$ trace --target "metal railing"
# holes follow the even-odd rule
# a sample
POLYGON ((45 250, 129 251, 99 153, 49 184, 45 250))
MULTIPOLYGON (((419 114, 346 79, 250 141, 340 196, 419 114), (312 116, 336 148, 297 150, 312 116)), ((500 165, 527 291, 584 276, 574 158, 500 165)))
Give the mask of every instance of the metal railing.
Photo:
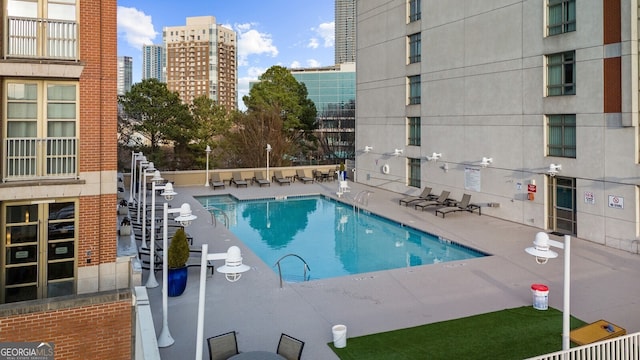
POLYGON ((210 207, 212 206, 204 208, 209 212, 210 212, 212 219, 212 223, 216 228, 217 226, 217 220, 216 213, 220 213, 223 215, 224 219, 224 224, 225 228, 229 228, 230 221, 228 216, 225 211, 216 207, 210 207))
POLYGON ((573 348, 569 350, 556 352, 530 358, 526 360, 640 360, 640 333, 634 333, 594 343, 573 348))
POLYGON ((135 336, 134 359, 139 360, 159 360, 160 356, 156 336, 150 304, 147 291, 144 286, 136 286, 134 290, 135 292, 135 336))
POLYGON ((279 259, 278 259, 274 265, 275 266, 277 265, 278 269, 280 284, 280 288, 284 287, 283 286, 283 282, 282 275, 281 266, 280 262, 284 259, 291 256, 295 257, 301 260, 303 264, 303 281, 308 281, 309 279, 307 275, 308 272, 310 272, 310 269, 307 263, 303 258, 296 254, 291 253, 283 256, 279 259))
POLYGON ((36 58, 45 58, 67 60, 78 60, 78 24, 74 21, 69 21, 37 18, 7 17, 7 41, 5 57, 36 58))
POLYGON ((77 138, 10 138, 5 140, 5 163, 3 181, 24 180, 31 180, 45 178, 76 178, 78 174, 78 142, 77 138))

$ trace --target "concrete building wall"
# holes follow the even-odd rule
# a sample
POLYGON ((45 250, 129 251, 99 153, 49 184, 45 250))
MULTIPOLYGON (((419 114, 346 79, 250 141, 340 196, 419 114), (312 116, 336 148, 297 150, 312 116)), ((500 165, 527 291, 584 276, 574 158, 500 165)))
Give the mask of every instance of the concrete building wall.
POLYGON ((407 24, 407 1, 358 2, 358 23, 356 144, 358 181, 404 193, 420 191, 408 185, 408 158, 420 159, 420 187, 430 186, 437 192, 449 190, 453 198, 460 199, 463 193, 472 193, 472 201, 484 205, 495 203, 500 206, 483 209, 485 214, 554 231, 550 216, 552 201, 547 186, 555 180, 547 174, 550 164, 562 164, 562 170, 557 176, 575 180, 577 236, 606 245, 631 250, 638 240, 638 181, 640 174, 638 165, 637 90, 637 1, 621 2, 617 10, 604 0, 579 1, 576 6, 576 31, 552 36, 546 36, 546 3, 519 1, 422 1, 422 19, 407 24), (546 96, 547 74, 546 55, 575 50, 575 95, 546 96), (548 156, 547 115, 576 114, 576 158, 548 156), (411 116, 421 116, 421 146, 407 146, 407 119, 411 116), (407 36, 421 33, 421 62, 408 64, 407 36), (421 104, 408 105, 408 76, 421 76, 421 104), (609 206, 609 195, 624 200, 624 208, 609 206), (495 163, 485 168, 479 167, 482 157, 492 157, 495 163), (536 183, 535 200, 528 200, 528 184, 536 183), (437 163, 425 158, 435 152, 443 155, 437 163), (395 148, 404 149, 402 156, 391 155, 395 148), (611 14, 621 16, 619 21, 608 21, 611 14), (373 146, 373 152, 363 153, 363 146, 373 146), (381 171, 383 164, 389 164, 389 175, 381 171))

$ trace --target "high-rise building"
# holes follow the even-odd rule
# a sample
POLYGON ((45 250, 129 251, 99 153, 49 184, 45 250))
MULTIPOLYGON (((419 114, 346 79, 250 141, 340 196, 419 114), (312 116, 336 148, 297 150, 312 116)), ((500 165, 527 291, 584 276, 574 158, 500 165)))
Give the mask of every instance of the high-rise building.
POLYGON ((166 59, 163 45, 143 45, 142 52, 142 79, 156 79, 161 82, 165 82, 164 69, 165 69, 166 59))
POLYGON ((132 57, 126 56, 118 56, 117 61, 117 95, 123 95, 128 92, 131 88, 132 84, 132 64, 133 60, 132 57))
POLYGON ((425 187, 450 191, 452 198, 461 199, 464 193, 472 194, 472 201, 483 206, 482 213, 558 234, 569 234, 604 245, 636 252, 640 225, 640 154, 638 71, 640 64, 637 42, 638 1, 568 0, 542 2, 514 1, 503 7, 496 1, 474 2, 473 6, 448 7, 436 2, 393 0, 380 7, 377 2, 357 1, 358 21, 356 155, 357 178, 364 183, 403 193, 425 187))
POLYGON ((0 243, 0 336, 1 342, 45 342, 53 345, 56 358, 75 359, 132 359, 132 305, 130 256, 118 254, 115 210, 118 204, 116 79, 117 75, 117 0, 108 0, 51 2, 43 0, 33 0, 33 6, 24 6, 25 2, 9 1, 4 3, 0 68, 2 127, 0 206, 0 232, 6 237, 0 243), (54 34, 45 29, 56 29, 54 34))
POLYGON ((335 64, 347 63, 356 61, 356 0, 335 0, 335 7, 335 64))
POLYGON ((290 69, 291 74, 299 82, 305 84, 308 92, 308 98, 314 102, 317 112, 318 127, 317 133, 321 143, 324 156, 331 159, 353 159, 355 155, 355 63, 344 63, 328 67, 299 69, 290 69))
POLYGON ((205 95, 223 105, 230 110, 237 108, 237 48, 236 33, 228 28, 217 24, 214 16, 202 16, 200 17, 187 17, 185 26, 164 27, 163 38, 166 51, 166 82, 169 89, 178 92, 183 102, 190 103, 197 97, 205 95))

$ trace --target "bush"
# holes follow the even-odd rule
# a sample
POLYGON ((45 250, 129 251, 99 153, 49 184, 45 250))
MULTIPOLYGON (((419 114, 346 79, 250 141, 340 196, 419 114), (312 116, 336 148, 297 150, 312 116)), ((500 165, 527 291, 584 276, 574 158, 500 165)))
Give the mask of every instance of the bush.
POLYGON ((179 268, 185 266, 190 254, 189 246, 186 234, 183 228, 179 228, 173 236, 168 250, 168 268, 179 268))

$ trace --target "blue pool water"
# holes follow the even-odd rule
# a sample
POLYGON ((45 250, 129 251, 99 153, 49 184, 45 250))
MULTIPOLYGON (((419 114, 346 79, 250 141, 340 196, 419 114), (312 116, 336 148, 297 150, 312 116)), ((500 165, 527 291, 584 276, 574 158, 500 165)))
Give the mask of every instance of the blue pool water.
MULTIPOLYGON (((310 269, 310 279, 321 279, 361 273, 430 264, 481 257, 486 254, 415 229, 363 211, 354 211, 353 207, 321 196, 299 197, 290 197, 286 199, 267 199, 247 201, 238 201, 233 197, 227 195, 197 198, 206 209, 215 208, 223 210, 229 219, 229 228, 250 249, 277 272, 276 261, 287 254, 296 254, 306 261, 310 269)), ((294 257, 288 257, 281 262, 283 278, 289 281, 298 281, 303 279, 302 261, 294 257)), ((219 222, 225 222, 224 217, 218 211, 216 216, 219 222)))

